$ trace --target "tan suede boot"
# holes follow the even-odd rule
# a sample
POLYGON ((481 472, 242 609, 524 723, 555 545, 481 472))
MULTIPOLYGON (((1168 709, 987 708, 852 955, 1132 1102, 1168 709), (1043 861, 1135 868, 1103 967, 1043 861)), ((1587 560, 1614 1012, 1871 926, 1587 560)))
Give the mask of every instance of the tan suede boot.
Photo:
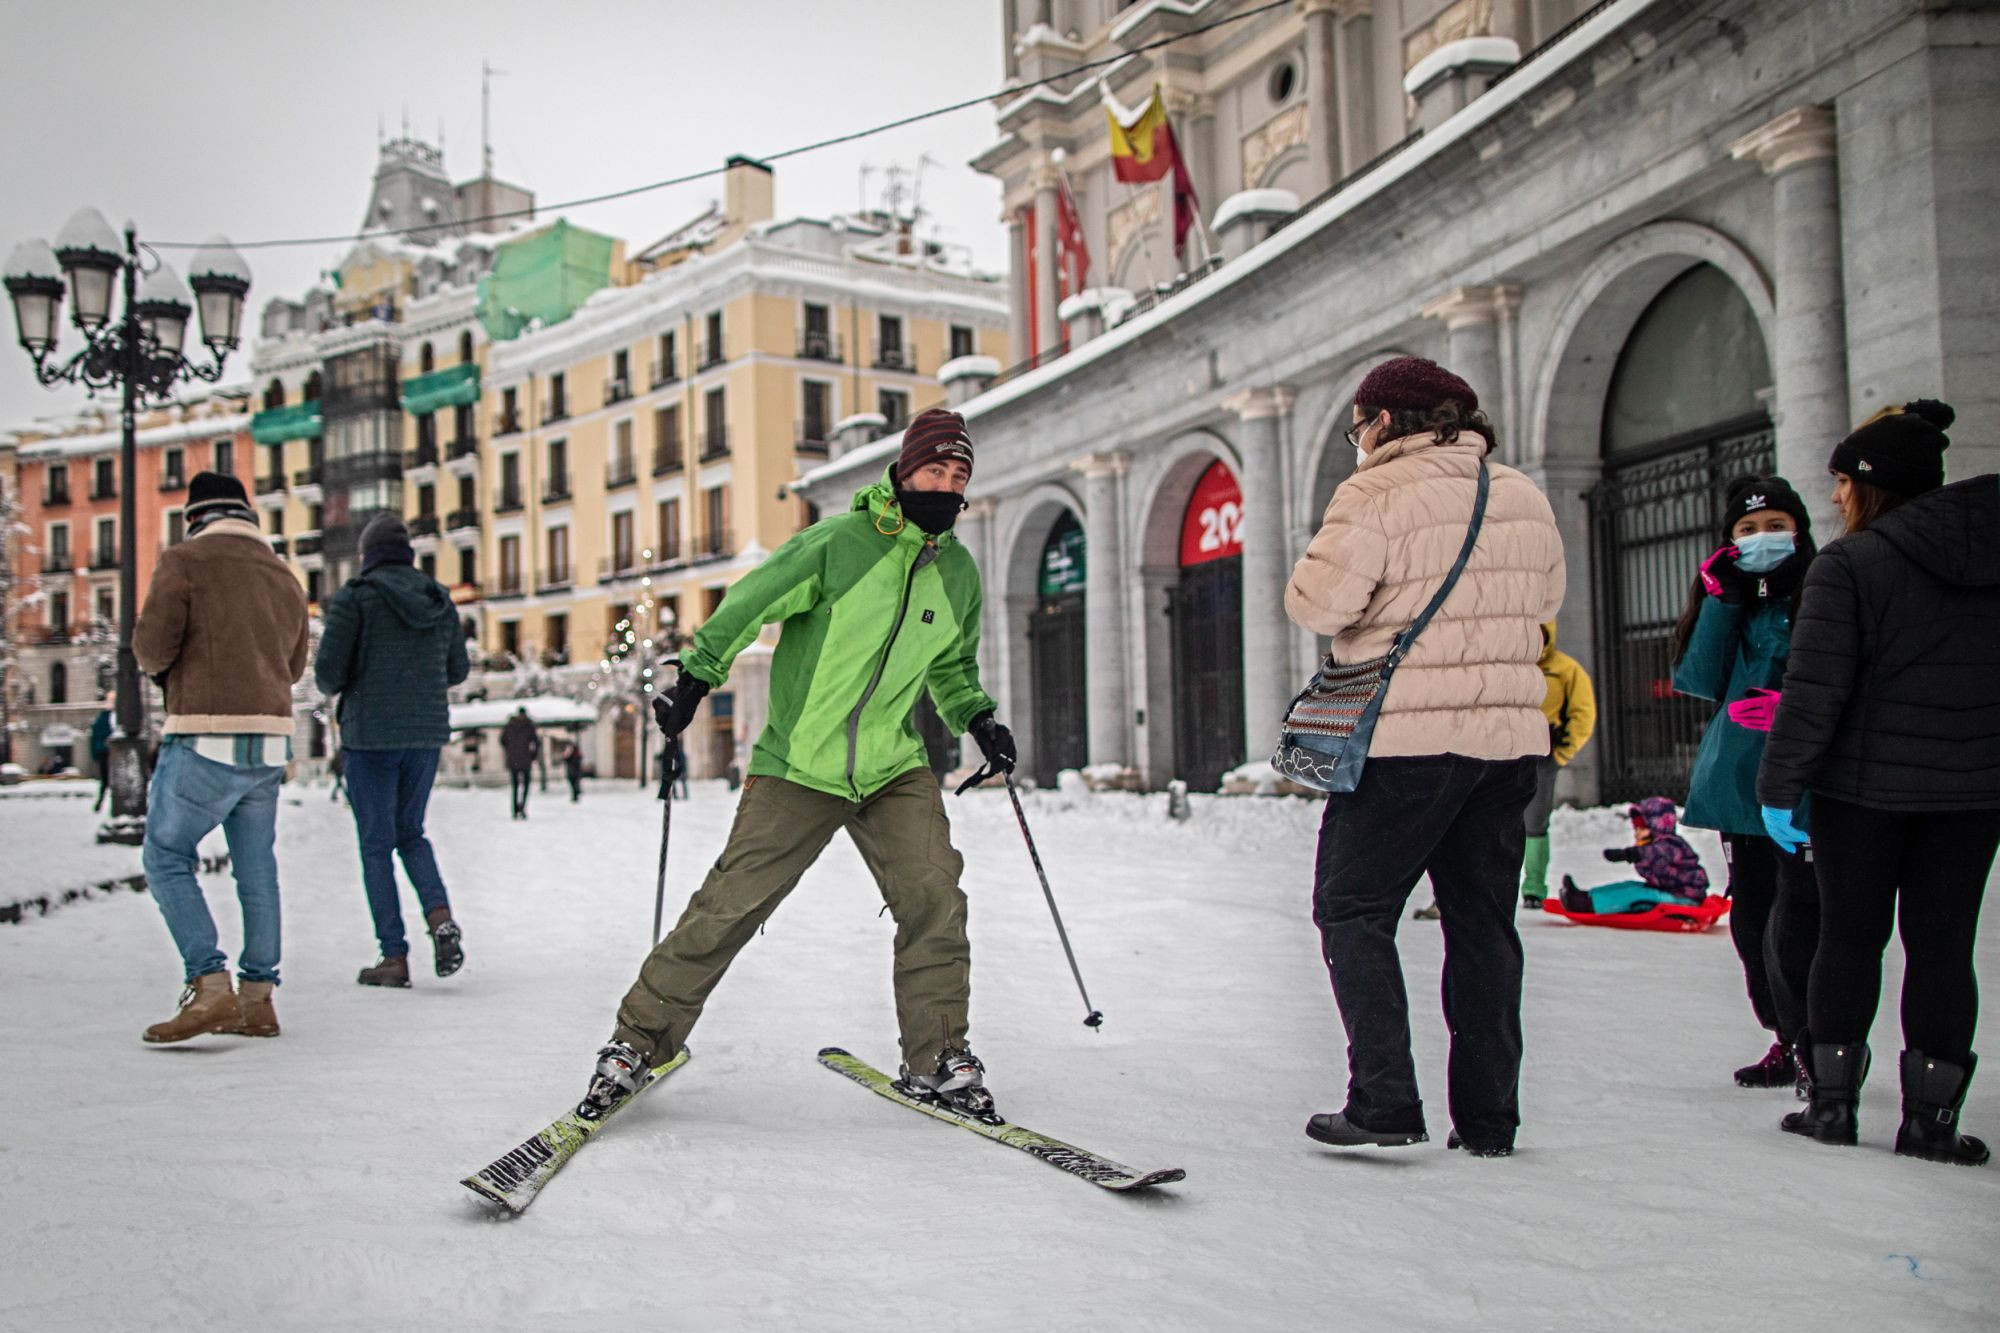
POLYGON ((229 1030, 234 1034, 255 1037, 277 1037, 281 1031, 275 1012, 272 998, 275 982, 243 981, 238 992, 240 1015, 237 1025, 229 1030))
POLYGON ((183 1041, 205 1033, 231 1032, 240 1022, 240 1008, 227 971, 218 971, 197 977, 183 992, 180 1012, 172 1019, 153 1025, 144 1031, 143 1038, 147 1043, 162 1044, 183 1041))

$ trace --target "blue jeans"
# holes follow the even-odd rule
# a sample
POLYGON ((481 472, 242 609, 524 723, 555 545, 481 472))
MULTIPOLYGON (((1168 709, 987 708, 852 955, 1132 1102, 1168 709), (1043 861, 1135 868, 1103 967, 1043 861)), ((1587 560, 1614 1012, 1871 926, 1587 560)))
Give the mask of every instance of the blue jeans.
POLYGON ((236 767, 204 758, 172 736, 163 745, 152 777, 142 862, 152 895, 183 958, 186 981, 227 968, 227 958, 218 946, 216 929, 196 876, 201 840, 220 825, 226 837, 243 920, 243 943, 238 963, 241 980, 277 983, 281 943, 280 892, 274 845, 278 798, 283 769, 275 766, 236 767))
POLYGON ((357 828, 364 884, 383 958, 405 957, 409 951, 400 910, 392 853, 399 856, 425 913, 450 906, 424 826, 425 812, 441 754, 435 747, 391 750, 345 750, 345 784, 357 828))

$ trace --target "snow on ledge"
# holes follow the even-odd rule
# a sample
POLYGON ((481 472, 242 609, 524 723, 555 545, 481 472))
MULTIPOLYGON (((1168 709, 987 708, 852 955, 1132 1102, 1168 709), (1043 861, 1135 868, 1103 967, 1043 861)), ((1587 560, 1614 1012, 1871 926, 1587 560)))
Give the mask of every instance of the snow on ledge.
POLYGON ((997 358, 984 355, 966 355, 948 361, 939 367, 935 376, 941 384, 948 384, 960 379, 979 377, 991 378, 997 376, 1002 368, 997 358))
POLYGON ((1128 289, 1112 287, 1092 287, 1084 290, 1062 301, 1058 308, 1058 320, 1068 322, 1088 313, 1101 311, 1108 323, 1115 323, 1118 316, 1135 302, 1133 295, 1128 289))
POLYGON ((864 412, 854 414, 842 419, 834 424, 833 433, 838 435, 848 430, 866 426, 874 428, 887 427, 887 418, 878 413, 864 412))
POLYGON ((1228 197, 1217 209, 1211 221, 1212 231, 1221 232, 1240 219, 1261 214, 1289 215, 1297 212, 1301 202, 1295 192, 1274 188, 1262 188, 1241 191, 1228 197))
POLYGON ((1156 12, 1177 14, 1186 17, 1194 17, 1210 4, 1210 0, 1194 0, 1193 4, 1182 0, 1147 0, 1134 8, 1131 13, 1112 28, 1109 34, 1109 40, 1113 45, 1123 46, 1133 30, 1156 12))
POLYGON ((1508 37, 1476 36, 1445 43, 1410 68, 1402 83, 1406 94, 1413 96, 1449 71, 1468 65, 1513 65, 1520 61, 1519 45, 1508 37))
POLYGON ((595 709, 571 699, 559 696, 544 695, 531 697, 477 701, 450 705, 449 726, 455 732, 504 726, 517 710, 525 708, 531 720, 538 726, 567 726, 594 723, 597 716, 595 709))

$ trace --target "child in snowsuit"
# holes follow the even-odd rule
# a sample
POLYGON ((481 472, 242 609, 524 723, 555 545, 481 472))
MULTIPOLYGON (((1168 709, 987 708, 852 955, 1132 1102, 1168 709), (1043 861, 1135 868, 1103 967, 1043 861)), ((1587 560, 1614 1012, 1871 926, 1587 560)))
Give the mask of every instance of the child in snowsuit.
POLYGON ((1640 911, 1660 903, 1698 903, 1705 898, 1709 880, 1693 847, 1678 835, 1674 803, 1668 797, 1648 797, 1630 808, 1636 844, 1632 847, 1604 849, 1606 860, 1634 862, 1641 881, 1622 881, 1587 890, 1579 888, 1572 877, 1565 875, 1560 899, 1567 910, 1576 914, 1604 914, 1640 911))

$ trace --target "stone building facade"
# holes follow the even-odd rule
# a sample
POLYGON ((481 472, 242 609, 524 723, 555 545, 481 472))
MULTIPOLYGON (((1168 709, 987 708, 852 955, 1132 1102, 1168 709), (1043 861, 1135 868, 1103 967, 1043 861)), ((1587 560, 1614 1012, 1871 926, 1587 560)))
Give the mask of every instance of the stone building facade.
MULTIPOLYGON (((1226 768, 1268 754, 1283 707, 1324 648, 1283 616, 1283 581, 1354 458, 1342 437, 1356 384, 1372 365, 1401 352, 1434 356, 1467 377, 1500 428, 1501 455, 1546 489, 1565 533, 1571 589, 1559 633, 1596 676, 1604 711, 1597 740, 1566 773, 1565 796, 1615 800, 1682 784, 1703 715, 1668 690, 1665 639, 1713 533, 1727 479, 1776 467, 1811 498, 1822 542, 1836 532, 1824 460, 1852 423, 1885 403, 1941 395, 1961 414, 1952 477, 1996 470, 1993 354, 2000 146, 2000 9, 1949 0, 1621 0, 1581 7, 1304 0, 1222 39, 1132 57, 1144 70, 1110 79, 1121 101, 1150 79, 1183 90, 1190 119, 1213 96, 1219 110, 1258 69, 1247 44, 1304 49, 1302 194, 1333 182, 1295 212, 1237 205, 1252 234, 1159 289, 1043 332, 1044 363, 1006 377, 964 405, 980 453, 972 508, 960 524, 987 580, 982 662, 1032 769, 1086 764, 1211 786, 1226 768), (1080 745, 1043 720, 1082 718, 1080 745)), ((1068 118, 1043 114, 1060 83, 1002 106, 1003 141, 979 160, 1008 190, 1044 194, 1060 164, 1077 190, 1092 255, 1122 254, 1080 165, 1105 151, 1094 92, 1062 98, 1068 118)), ((1035 79, 1112 44, 1222 17, 1232 5, 1155 0, 1065 22, 1065 4, 1012 6, 1018 74, 1035 79)), ((802 493, 824 506, 879 468, 894 438, 837 458, 802 479, 802 493)), ((1250 184, 1227 139, 1184 136, 1215 179, 1250 184)))

